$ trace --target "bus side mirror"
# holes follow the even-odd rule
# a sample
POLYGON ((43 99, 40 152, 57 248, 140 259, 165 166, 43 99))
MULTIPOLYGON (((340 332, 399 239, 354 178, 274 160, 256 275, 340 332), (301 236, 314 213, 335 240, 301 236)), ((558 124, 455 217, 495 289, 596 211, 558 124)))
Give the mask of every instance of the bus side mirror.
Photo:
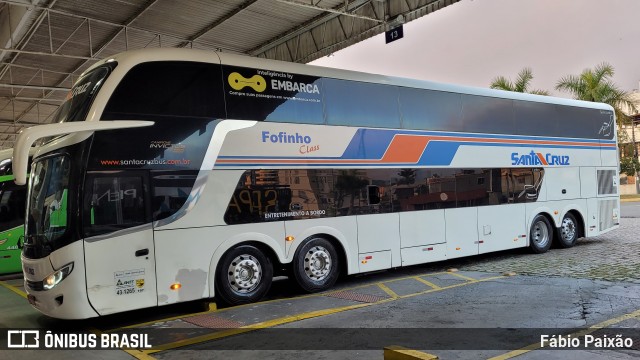
POLYGON ((371 205, 375 205, 379 204, 381 200, 380 197, 380 191, 378 186, 373 185, 369 185, 367 188, 368 198, 368 204, 371 205))

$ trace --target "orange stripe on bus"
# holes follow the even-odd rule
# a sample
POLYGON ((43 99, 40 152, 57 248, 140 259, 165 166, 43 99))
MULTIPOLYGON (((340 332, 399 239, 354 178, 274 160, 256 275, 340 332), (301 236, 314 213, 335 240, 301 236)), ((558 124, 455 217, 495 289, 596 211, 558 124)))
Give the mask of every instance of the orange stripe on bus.
POLYGON ((381 161, 384 163, 392 163, 396 162, 405 163, 417 163, 425 149, 430 139, 430 137, 406 135, 396 135, 387 149, 381 161))

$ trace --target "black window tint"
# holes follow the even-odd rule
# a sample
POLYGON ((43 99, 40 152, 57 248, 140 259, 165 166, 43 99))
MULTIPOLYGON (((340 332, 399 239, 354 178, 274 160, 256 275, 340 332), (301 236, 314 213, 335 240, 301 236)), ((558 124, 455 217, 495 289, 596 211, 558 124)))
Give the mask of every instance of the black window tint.
POLYGON ((20 226, 24 224, 26 196, 27 195, 25 186, 18 186, 8 183, 4 183, 4 189, 0 188, 0 232, 20 226))
POLYGON ((110 73, 112 65, 106 65, 93 70, 78 81, 67 95, 65 101, 59 108, 50 123, 66 122, 85 121, 85 117, 94 98, 104 81, 110 73))
POLYGON ((516 134, 523 135, 546 136, 559 136, 558 123, 558 106, 553 104, 549 104, 521 101, 514 101, 514 108, 516 127, 516 134))
POLYGON ((224 84, 228 118, 234 119, 315 124, 324 124, 322 99, 323 89, 323 80, 317 77, 297 74, 228 66, 224 66, 224 84))
POLYGON ((591 138, 598 138, 598 131, 600 127, 595 128, 599 110, 563 106, 557 105, 558 120, 557 123, 559 136, 564 137, 591 138))
POLYGON ((374 212, 378 212, 379 209, 370 208, 368 201, 367 186, 374 184, 371 177, 377 177, 374 170, 356 169, 350 169, 346 170, 337 170, 335 174, 336 208, 338 216, 362 214, 366 214, 374 212))
POLYGON ((503 196, 502 203, 519 203, 536 201, 537 199, 542 182, 543 174, 543 169, 535 168, 520 168, 516 169, 502 169, 500 182, 503 196))
POLYGON ((144 197, 143 178, 138 176, 124 176, 120 177, 101 176, 97 177, 90 177, 86 184, 85 205, 85 236, 93 236, 143 224, 147 221, 144 197))
POLYGON ((543 177, 543 168, 520 168, 464 169, 386 168, 377 169, 249 170, 243 174, 229 202, 224 218, 227 224, 235 224, 357 215, 506 204, 536 201, 543 177))
POLYGON ((462 95, 462 116, 464 124, 464 131, 470 132, 483 133, 514 134, 513 105, 513 100, 470 95, 462 95))
POLYGON ((597 137, 601 139, 606 139, 610 140, 614 138, 615 132, 615 125, 613 112, 609 110, 592 110, 592 114, 594 121, 594 128, 597 132, 597 137))
POLYGON ((159 220, 169 217, 177 212, 185 203, 191 191, 197 175, 197 171, 151 171, 151 184, 153 191, 151 202, 152 220, 159 220))
POLYGON ((398 104, 398 87, 333 79, 324 79, 323 84, 326 116, 328 125, 341 125, 396 128, 400 128, 400 122, 398 104))
POLYGON ((177 62, 152 62, 140 64, 131 69, 125 76, 114 92, 105 109, 103 118, 108 120, 121 119, 153 120, 158 118, 175 117, 206 118, 217 118, 224 117, 225 111, 222 93, 220 66, 213 63, 177 62))
MULTIPOLYGON (((284 122, 312 124, 324 124, 323 108, 321 100, 316 96, 305 93, 297 93, 282 102, 270 113, 265 118, 266 121, 284 122)), ((321 82, 319 79, 317 83, 321 82)))
POLYGON ((399 88, 399 95, 400 109, 402 116, 402 127, 409 129, 437 130, 446 131, 463 131, 461 116, 461 95, 453 93, 407 88, 399 88))
POLYGON ((229 224, 236 224, 258 222, 276 220, 284 220, 291 217, 289 212, 293 210, 299 210, 291 208, 292 196, 292 191, 290 186, 291 180, 286 177, 279 177, 280 170, 251 170, 244 173, 239 182, 231 198, 224 216, 225 222, 229 224))
POLYGON ((235 224, 268 221, 293 220, 336 216, 335 201, 336 190, 333 170, 250 170, 243 174, 231 199, 224 217, 226 223, 235 224))
POLYGON ((607 139, 612 139, 615 132, 613 120, 613 115, 610 111, 582 108, 570 106, 520 101, 515 101, 514 106, 516 125, 516 134, 523 135, 545 136, 575 138, 589 138, 594 139, 598 138, 607 139))

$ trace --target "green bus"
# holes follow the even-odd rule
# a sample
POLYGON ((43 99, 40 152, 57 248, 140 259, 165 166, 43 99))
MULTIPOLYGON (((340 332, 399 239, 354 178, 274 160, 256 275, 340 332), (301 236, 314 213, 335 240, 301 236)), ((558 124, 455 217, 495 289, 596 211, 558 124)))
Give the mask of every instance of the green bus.
POLYGON ((27 191, 26 186, 19 186, 14 183, 14 176, 12 172, 11 159, 12 149, 0 150, 0 274, 7 274, 21 272, 21 251, 19 242, 24 233, 25 206, 27 191))

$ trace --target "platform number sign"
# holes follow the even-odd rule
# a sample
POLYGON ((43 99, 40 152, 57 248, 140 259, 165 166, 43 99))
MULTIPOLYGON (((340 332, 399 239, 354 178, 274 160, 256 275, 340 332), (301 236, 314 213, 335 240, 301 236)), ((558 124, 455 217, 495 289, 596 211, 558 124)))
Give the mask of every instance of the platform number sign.
POLYGON ((385 37, 387 45, 389 43, 397 40, 403 38, 403 29, 402 25, 399 26, 391 29, 385 32, 385 37))

